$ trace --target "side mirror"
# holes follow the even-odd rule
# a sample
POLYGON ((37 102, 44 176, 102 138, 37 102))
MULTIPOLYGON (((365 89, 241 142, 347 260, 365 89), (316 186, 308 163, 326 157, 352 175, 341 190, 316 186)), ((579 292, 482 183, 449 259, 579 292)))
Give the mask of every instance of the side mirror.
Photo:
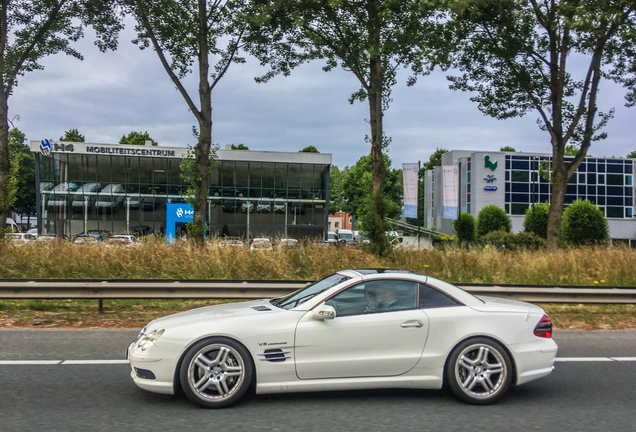
POLYGON ((334 307, 328 305, 322 304, 315 309, 313 313, 314 318, 320 320, 332 319, 336 317, 336 311, 334 307))

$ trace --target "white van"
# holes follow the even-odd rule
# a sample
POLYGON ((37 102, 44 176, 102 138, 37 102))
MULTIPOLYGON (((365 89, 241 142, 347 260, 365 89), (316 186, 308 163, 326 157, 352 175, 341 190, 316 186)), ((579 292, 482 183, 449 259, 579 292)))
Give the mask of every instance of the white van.
MULTIPOLYGON (((18 233, 20 232, 19 228, 16 223, 12 218, 6 218, 6 225, 7 233, 10 229, 10 232, 14 233, 18 233)), ((1 236, 1 232, 0 234, 1 236)))
POLYGON ((341 243, 342 242, 346 242, 346 244, 357 244, 356 240, 355 242, 353 231, 349 229, 342 229, 338 230, 338 237, 341 243))

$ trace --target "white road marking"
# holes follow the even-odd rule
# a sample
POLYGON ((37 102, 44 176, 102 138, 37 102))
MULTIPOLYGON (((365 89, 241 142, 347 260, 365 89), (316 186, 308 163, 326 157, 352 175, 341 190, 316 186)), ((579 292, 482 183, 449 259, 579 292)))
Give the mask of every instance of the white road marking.
POLYGON ((0 365, 51 365, 60 364, 63 360, 0 360, 0 365))
POLYGON ((65 360, 60 364, 67 365, 86 365, 107 364, 129 364, 129 360, 65 360))
POLYGON ((613 361, 611 358, 607 357, 563 357, 555 359, 558 362, 609 362, 613 361))

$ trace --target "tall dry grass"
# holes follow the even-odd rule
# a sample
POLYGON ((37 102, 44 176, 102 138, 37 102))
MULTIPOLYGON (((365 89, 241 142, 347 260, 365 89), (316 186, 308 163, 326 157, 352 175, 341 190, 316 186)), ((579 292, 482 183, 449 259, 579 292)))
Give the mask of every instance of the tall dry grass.
POLYGON ((95 278, 116 279, 254 279, 277 280, 315 280, 343 269, 354 268, 399 268, 427 274, 450 282, 546 285, 575 285, 636 286, 636 252, 623 247, 601 247, 559 250, 555 252, 537 251, 504 251, 492 248, 464 250, 416 251, 397 251, 387 258, 380 258, 356 248, 323 248, 303 247, 295 251, 251 252, 247 249, 221 248, 216 244, 197 247, 188 242, 179 242, 173 247, 161 241, 151 241, 138 248, 88 246, 65 243, 44 243, 16 246, 6 242, 0 243, 0 278, 7 279, 95 278))

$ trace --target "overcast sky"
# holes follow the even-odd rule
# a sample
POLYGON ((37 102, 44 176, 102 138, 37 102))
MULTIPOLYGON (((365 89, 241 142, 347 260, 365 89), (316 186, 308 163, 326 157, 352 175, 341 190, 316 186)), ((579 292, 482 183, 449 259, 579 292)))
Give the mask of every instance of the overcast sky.
MULTIPOLYGON (((130 24, 121 35, 118 51, 101 54, 88 38, 77 44, 86 59, 80 61, 60 54, 43 59, 44 70, 31 72, 19 79, 18 86, 9 100, 9 119, 19 116, 13 124, 24 132, 28 140, 59 139, 67 129, 77 128, 92 143, 117 143, 122 136, 132 131, 146 132, 162 146, 182 147, 196 144, 191 132, 196 120, 161 66, 155 52, 149 49, 142 51, 130 42, 135 37, 130 24)), ((340 70, 324 73, 321 61, 300 66, 288 77, 279 76, 265 84, 255 84, 254 77, 264 72, 256 60, 249 59, 246 65, 232 65, 213 93, 213 141, 221 145, 243 143, 252 150, 277 151, 298 151, 311 144, 321 152, 333 154, 333 163, 341 168, 352 165, 371 150, 364 139, 369 133, 367 102, 348 104, 348 97, 360 87, 353 74, 340 70)), ((393 140, 388 149, 393 168, 400 168, 402 163, 426 161, 437 148, 494 151, 503 146, 512 146, 518 151, 551 153, 549 136, 537 127, 535 113, 520 119, 500 121, 482 115, 468 93, 450 91, 443 72, 420 78, 414 87, 406 87, 407 72, 400 74, 392 93, 393 100, 384 118, 384 131, 393 140)), ((604 81, 601 86, 600 111, 616 108, 615 116, 605 130, 609 136, 604 142, 593 144, 589 153, 595 156, 624 156, 635 149, 636 109, 624 107, 624 89, 604 81)), ((198 101, 196 80, 190 78, 186 83, 193 99, 198 101)))

